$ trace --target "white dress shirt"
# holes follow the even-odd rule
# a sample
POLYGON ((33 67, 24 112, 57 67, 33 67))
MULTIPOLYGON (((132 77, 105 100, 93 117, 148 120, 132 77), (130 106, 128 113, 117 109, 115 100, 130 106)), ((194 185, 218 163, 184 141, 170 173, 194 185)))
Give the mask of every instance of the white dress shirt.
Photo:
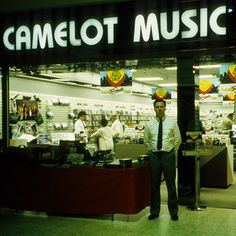
POLYGON ((108 150, 112 150, 114 146, 113 142, 112 131, 111 127, 105 126, 107 127, 102 127, 97 130, 96 132, 91 135, 91 137, 98 137, 99 139, 99 150, 105 151, 108 150))
POLYGON ((111 126, 112 130, 112 133, 113 137, 120 137, 123 133, 123 127, 121 123, 117 118, 112 124, 111 126))
MULTIPOLYGON (((175 151, 177 151, 181 142, 181 136, 179 128, 177 122, 172 119, 168 117, 164 117, 163 119, 162 117, 163 123, 162 122, 163 128, 162 143, 162 147, 161 151, 165 151, 168 152, 172 150, 174 147, 175 151)), ((148 151, 154 152, 158 151, 157 148, 157 142, 158 132, 159 122, 158 118, 155 118, 146 123, 144 131, 144 143, 148 151)))
POLYGON ((233 122, 230 118, 226 117, 222 122, 221 126, 222 130, 231 130, 232 128, 233 122))
POLYGON ((82 131, 84 134, 87 133, 86 125, 85 124, 82 120, 79 119, 75 122, 74 127, 74 131, 76 134, 80 134, 82 131))

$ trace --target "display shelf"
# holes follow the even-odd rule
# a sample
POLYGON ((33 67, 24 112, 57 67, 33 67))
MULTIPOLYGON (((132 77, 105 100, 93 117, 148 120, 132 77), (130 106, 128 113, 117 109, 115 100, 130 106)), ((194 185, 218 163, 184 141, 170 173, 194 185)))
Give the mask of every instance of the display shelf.
MULTIPOLYGON (((44 133, 49 134, 52 132, 73 132, 74 123, 76 119, 76 115, 82 110, 86 112, 88 116, 88 120, 85 122, 88 127, 92 127, 95 131, 100 125, 100 121, 103 116, 109 121, 108 125, 111 126, 111 120, 110 122, 111 115, 117 115, 124 127, 143 125, 148 121, 153 118, 154 112, 152 105, 127 103, 113 102, 102 100, 102 101, 91 99, 85 99, 77 97, 69 97, 57 96, 42 94, 36 94, 41 98, 40 108, 40 112, 43 116, 44 122, 39 128, 40 133, 44 133), (46 116, 48 112, 50 112, 50 116, 46 116), (75 115, 75 117, 68 115, 70 114, 75 115), (77 111, 76 113, 73 111, 77 111)), ((10 96, 13 97, 18 94, 21 96, 29 96, 33 97, 34 94, 26 92, 23 93, 19 92, 11 92, 10 96)))

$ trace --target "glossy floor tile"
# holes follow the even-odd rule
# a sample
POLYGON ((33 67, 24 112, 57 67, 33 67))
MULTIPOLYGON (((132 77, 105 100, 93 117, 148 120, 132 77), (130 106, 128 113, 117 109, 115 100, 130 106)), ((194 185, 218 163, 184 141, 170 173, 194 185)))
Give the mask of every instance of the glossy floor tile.
POLYGON ((190 211, 184 206, 180 206, 179 217, 179 221, 175 222, 171 220, 166 205, 162 204, 161 214, 159 218, 151 221, 146 220, 149 214, 149 208, 147 208, 138 214, 134 215, 114 215, 114 221, 110 215, 93 217, 57 216, 47 215, 46 213, 24 212, 17 212, 7 209, 0 209, 0 236, 6 236, 65 236, 69 235, 82 236, 144 236, 152 236, 156 235, 163 236, 193 235, 206 236, 236 236, 236 210, 217 208, 208 208, 204 211, 190 211))

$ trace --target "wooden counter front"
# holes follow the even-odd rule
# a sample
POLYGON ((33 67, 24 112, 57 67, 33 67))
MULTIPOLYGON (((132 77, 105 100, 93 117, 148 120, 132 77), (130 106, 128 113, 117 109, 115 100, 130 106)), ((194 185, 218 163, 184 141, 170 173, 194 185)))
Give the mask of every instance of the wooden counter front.
POLYGON ((81 214, 83 215, 121 213, 122 214, 133 214, 140 211, 149 205, 150 201, 150 175, 149 166, 145 165, 124 169, 98 168, 94 167, 62 168, 46 168, 38 166, 24 166, 0 164, 0 187, 1 191, 0 198, 0 207, 4 207, 23 210, 39 211, 63 214, 81 214))

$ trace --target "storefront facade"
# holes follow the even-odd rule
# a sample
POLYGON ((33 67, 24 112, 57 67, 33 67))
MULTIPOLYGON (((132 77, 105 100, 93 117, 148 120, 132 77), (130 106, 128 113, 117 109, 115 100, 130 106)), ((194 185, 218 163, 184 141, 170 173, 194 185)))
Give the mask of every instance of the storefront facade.
POLYGON ((232 47, 234 42, 235 28, 231 23, 234 16, 233 4, 228 1, 217 1, 213 2, 197 1, 197 3, 176 1, 157 1, 148 1, 148 3, 142 3, 134 1, 128 1, 123 3, 106 4, 38 10, 15 13, 7 13, 3 14, 1 34, 2 35, 1 46, 4 56, 4 63, 10 65, 35 64, 66 63, 77 61, 90 61, 129 58, 164 57, 176 56, 181 57, 204 52, 209 53, 215 50, 225 50, 232 47))
POLYGON ((0 44, 2 75, 2 93, 3 109, 2 113, 3 131, 3 146, 5 150, 9 145, 9 66, 19 66, 78 62, 127 59, 137 59, 171 57, 177 57, 177 88, 178 120, 183 140, 185 141, 186 126, 189 122, 198 118, 194 108, 196 93, 196 89, 193 70, 194 58, 199 55, 220 54, 231 54, 236 52, 236 26, 232 23, 235 18, 236 10, 234 1, 166 1, 125 1, 114 3, 94 4, 27 11, 11 12, 1 14, 2 25, 0 30, 1 40, 0 44))
MULTIPOLYGON (((232 24, 235 14, 233 1, 199 1, 195 2, 167 1, 150 1, 146 2, 132 1, 127 1, 112 4, 86 5, 61 8, 8 13, 2 14, 1 42, 2 62, 3 72, 8 66, 65 63, 84 61, 90 61, 146 58, 165 57, 178 57, 178 70, 177 74, 179 102, 188 97, 187 111, 192 108, 194 103, 193 99, 189 100, 189 93, 194 98, 194 78, 191 63, 186 67, 193 56, 215 53, 224 53, 229 54, 235 51, 235 43, 236 27, 232 24)), ((194 111, 190 112, 189 118, 182 117, 183 102, 179 107, 178 118, 180 126, 188 120, 194 119, 194 111)), ((5 72, 2 77, 8 77, 5 72)), ((7 103, 4 107, 5 111, 7 103)))

